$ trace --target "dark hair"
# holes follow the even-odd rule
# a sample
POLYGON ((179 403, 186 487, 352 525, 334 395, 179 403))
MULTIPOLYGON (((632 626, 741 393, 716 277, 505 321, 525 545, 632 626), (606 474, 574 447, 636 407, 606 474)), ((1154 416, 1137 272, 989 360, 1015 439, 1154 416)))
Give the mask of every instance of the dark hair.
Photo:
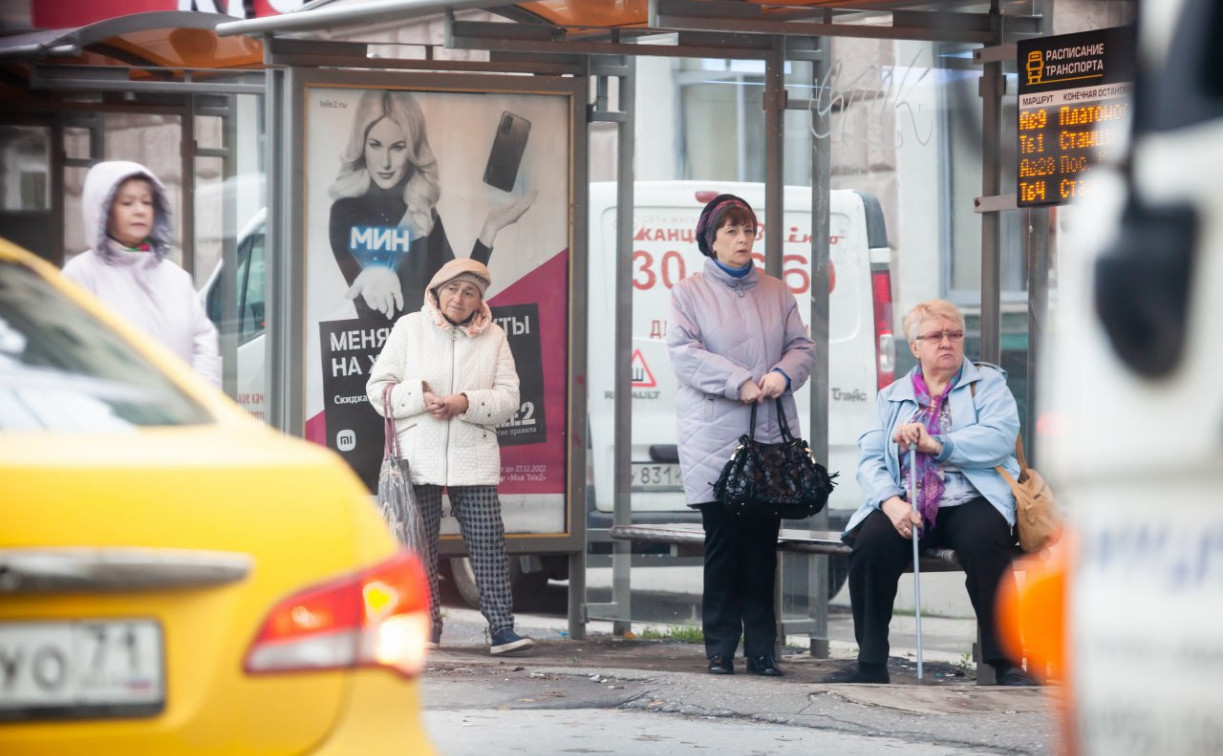
POLYGON ((730 224, 741 225, 749 225, 755 229, 756 223, 756 217, 751 209, 744 205, 732 204, 720 212, 715 216, 717 220, 716 224, 713 228, 714 232, 723 227, 730 224))

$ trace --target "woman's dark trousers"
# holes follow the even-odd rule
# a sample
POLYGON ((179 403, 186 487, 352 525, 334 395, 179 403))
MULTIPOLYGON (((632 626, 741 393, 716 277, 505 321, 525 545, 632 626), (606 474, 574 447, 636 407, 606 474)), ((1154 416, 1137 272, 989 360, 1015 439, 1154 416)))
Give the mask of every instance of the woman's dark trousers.
MULTIPOLYGON (((995 619, 995 600, 1000 582, 1006 575, 1013 557, 1014 539, 1010 527, 1000 513, 984 498, 979 497, 961 505, 940 509, 935 528, 920 541, 920 548, 953 548, 966 574, 965 585, 977 617, 982 647, 982 661, 992 664, 1010 663, 998 640, 995 619)), ((885 664, 889 654, 888 632, 899 579, 912 562, 912 543, 897 533, 890 520, 880 509, 870 513, 855 531, 848 576, 856 640, 859 646, 858 662, 875 665, 885 664)))
POLYGON ((777 560, 777 540, 781 521, 774 518, 748 518, 727 513, 718 502, 700 505, 705 536, 704 578, 702 614, 707 657, 722 655, 734 658, 741 633, 744 638, 744 655, 749 658, 774 654, 776 641, 776 618, 774 604, 774 591, 777 560))

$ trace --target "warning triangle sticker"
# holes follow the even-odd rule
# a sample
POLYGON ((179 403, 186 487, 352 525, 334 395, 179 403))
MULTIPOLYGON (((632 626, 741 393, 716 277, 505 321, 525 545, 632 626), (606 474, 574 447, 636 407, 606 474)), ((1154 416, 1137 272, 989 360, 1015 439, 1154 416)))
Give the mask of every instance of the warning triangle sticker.
POLYGON ((634 388, 652 388, 657 386, 656 380, 648 367, 640 349, 633 352, 631 363, 631 371, 632 379, 631 386, 634 388))

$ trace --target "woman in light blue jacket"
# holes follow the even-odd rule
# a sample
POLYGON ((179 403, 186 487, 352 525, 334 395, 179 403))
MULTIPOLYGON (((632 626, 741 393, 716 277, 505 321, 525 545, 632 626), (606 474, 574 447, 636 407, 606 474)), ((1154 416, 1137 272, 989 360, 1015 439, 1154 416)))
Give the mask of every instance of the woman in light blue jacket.
POLYGON ((1014 450, 1020 424, 1016 404, 1002 369, 963 358, 964 318, 956 306, 944 300, 930 300, 914 306, 903 322, 911 350, 919 362, 908 374, 879 392, 873 423, 858 439, 860 456, 857 478, 866 501, 850 520, 842 539, 853 547, 849 565, 849 583, 859 663, 829 675, 825 682, 887 683, 888 630, 899 577, 911 563, 914 532, 924 548, 953 548, 967 576, 966 587, 978 618, 983 660, 995 668, 1000 685, 1030 685, 1036 682, 1006 656, 995 633, 994 606, 999 583, 1005 576, 1014 551, 1015 502, 1009 486, 994 468, 1001 465, 1017 479, 1019 472, 1014 450), (917 464, 917 512, 913 512, 907 492, 914 456, 917 464))
POLYGON ((779 520, 775 518, 747 518, 729 514, 714 499, 712 486, 749 425, 752 405, 759 404, 755 439, 771 443, 782 440, 774 399, 781 399, 791 433, 801 435, 792 391, 805 384, 815 359, 813 342, 807 337, 794 297, 783 282, 758 270, 753 263, 752 250, 758 227, 754 212, 743 199, 724 193, 707 203, 695 229, 699 248, 708 259, 701 273, 688 277, 673 289, 667 344, 677 379, 678 451, 688 505, 700 509, 705 533, 705 553, 702 619, 710 674, 733 674, 733 658, 742 634, 748 673, 779 677, 775 656, 776 626, 773 593, 779 520))

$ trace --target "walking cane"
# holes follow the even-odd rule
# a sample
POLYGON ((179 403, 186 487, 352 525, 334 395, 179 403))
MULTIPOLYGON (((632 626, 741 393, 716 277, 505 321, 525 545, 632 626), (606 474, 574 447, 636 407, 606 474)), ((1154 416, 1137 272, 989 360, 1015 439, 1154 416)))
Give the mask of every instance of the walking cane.
MULTIPOLYGON (((922 640, 921 617, 921 602, 919 556, 919 537, 920 525, 912 528, 912 542, 916 626, 917 680, 920 685, 923 681, 922 640)), ((912 513, 917 513, 917 484, 916 471, 917 467, 916 452, 916 445, 910 447, 910 465, 909 498, 912 513)))

